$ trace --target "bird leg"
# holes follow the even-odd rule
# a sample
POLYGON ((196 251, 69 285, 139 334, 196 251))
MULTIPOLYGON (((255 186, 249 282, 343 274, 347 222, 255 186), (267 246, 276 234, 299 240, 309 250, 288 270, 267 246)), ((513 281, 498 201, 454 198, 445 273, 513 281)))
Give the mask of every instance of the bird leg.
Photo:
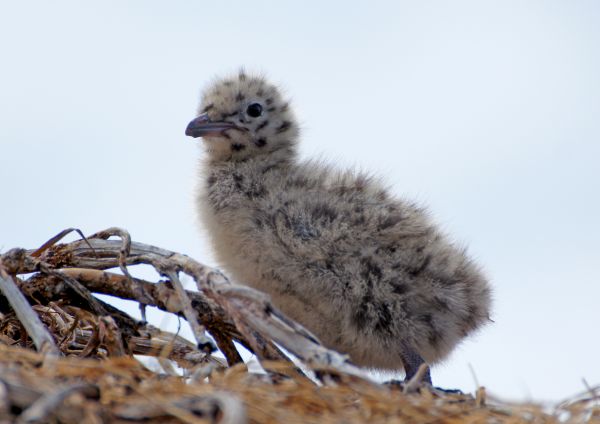
POLYGON ((403 361, 406 374, 405 380, 401 383, 404 393, 411 393, 418 390, 422 383, 429 385, 431 390, 448 394, 462 394, 463 392, 458 389, 445 389, 433 386, 431 378, 429 366, 425 362, 418 352, 410 346, 403 344, 403 349, 401 355, 403 361), (425 370, 421 370, 422 366, 424 366, 425 370))
MULTIPOLYGON (((405 380, 405 384, 412 380, 419 370, 421 365, 425 364, 425 362, 418 352, 414 349, 404 343, 401 355, 405 370, 406 375, 405 380)), ((423 373, 420 381, 431 385, 432 383, 429 368, 423 373)))

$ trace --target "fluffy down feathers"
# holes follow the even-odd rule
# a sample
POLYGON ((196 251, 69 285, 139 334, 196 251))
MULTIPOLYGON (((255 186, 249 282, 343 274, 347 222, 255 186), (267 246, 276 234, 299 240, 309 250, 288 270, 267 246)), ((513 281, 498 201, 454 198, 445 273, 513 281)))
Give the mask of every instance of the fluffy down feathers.
POLYGON ((406 367, 406 350, 412 350, 430 364, 441 360, 465 337, 488 321, 490 306, 490 289, 485 278, 463 249, 456 246, 432 224, 423 208, 392 196, 374 179, 365 175, 339 171, 318 162, 299 162, 295 148, 299 133, 297 124, 288 104, 276 88, 263 79, 242 74, 217 81, 204 94, 200 110, 212 122, 228 122, 230 129, 203 135, 208 154, 202 166, 197 204, 220 263, 234 280, 268 293, 279 308, 317 335, 326 346, 348 354, 356 364, 373 368, 397 370, 406 367), (259 103, 262 114, 255 116, 259 103))

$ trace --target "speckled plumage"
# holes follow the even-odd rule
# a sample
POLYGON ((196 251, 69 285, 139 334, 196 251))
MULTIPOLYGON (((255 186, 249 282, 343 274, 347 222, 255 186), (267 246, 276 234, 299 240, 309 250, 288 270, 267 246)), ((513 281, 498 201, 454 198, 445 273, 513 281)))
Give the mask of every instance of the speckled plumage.
POLYGON ((348 354, 353 362, 364 367, 395 370, 414 367, 407 358, 416 355, 431 364, 441 360, 466 336, 488 321, 490 305, 490 289, 485 278, 463 249, 456 246, 432 224, 423 208, 392 196, 374 179, 364 174, 338 170, 318 162, 300 162, 296 153, 299 129, 290 107, 275 87, 263 79, 241 73, 235 76, 215 81, 204 94, 199 111, 205 114, 202 122, 225 122, 229 127, 221 131, 196 130, 203 125, 190 123, 188 135, 203 136, 207 154, 201 169, 200 188, 197 202, 202 221, 209 234, 220 265, 234 280, 268 293, 275 305, 316 334, 326 346, 348 354), (257 103, 263 108, 260 116, 251 118, 249 106, 257 103))

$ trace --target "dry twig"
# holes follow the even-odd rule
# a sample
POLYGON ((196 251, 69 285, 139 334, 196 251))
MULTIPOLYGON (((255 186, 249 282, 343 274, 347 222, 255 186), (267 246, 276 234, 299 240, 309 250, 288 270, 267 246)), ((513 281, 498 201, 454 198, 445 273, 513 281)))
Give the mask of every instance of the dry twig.
MULTIPOLYGON (((124 230, 119 230, 118 235, 127 242, 127 249, 122 242, 105 239, 118 232, 114 229, 109 229, 90 237, 86 240, 50 247, 37 258, 32 258, 25 252, 18 252, 10 257, 11 272, 16 273, 33 272, 41 266, 53 269, 71 267, 100 270, 128 265, 145 264, 151 265, 161 274, 170 278, 170 283, 177 287, 176 273, 183 272, 194 279, 201 293, 225 310, 255 350, 264 350, 263 346, 268 345, 264 340, 272 340, 284 347, 302 360, 317 368, 337 368, 344 371, 363 375, 361 371, 349 364, 345 357, 325 348, 305 329, 285 316, 273 306, 265 295, 250 288, 232 285, 223 274, 214 269, 199 263, 188 256, 157 247, 135 242, 130 242, 130 238, 124 236, 124 230), (246 331, 249 327, 254 331, 246 331)), ((270 360, 274 356, 279 359, 283 359, 282 355, 272 347, 268 351, 270 360)), ((185 302, 179 294, 181 305, 185 302)))
POLYGON ((23 295, 18 289, 12 278, 3 271, 1 260, 0 263, 0 287, 1 291, 8 300, 15 313, 22 324, 25 328, 28 334, 32 339, 38 350, 53 355, 57 355, 59 351, 54 342, 55 341, 43 325, 38 316, 34 311, 23 295))

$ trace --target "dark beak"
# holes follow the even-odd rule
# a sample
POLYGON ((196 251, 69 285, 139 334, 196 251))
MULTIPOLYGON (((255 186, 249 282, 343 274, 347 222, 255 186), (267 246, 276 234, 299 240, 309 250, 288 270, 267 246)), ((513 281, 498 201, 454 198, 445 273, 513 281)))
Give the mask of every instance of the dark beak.
POLYGON ((220 135, 227 130, 237 128, 234 123, 224 122, 212 122, 205 112, 193 120, 189 123, 186 129, 185 134, 194 138, 206 136, 213 136, 220 135))

